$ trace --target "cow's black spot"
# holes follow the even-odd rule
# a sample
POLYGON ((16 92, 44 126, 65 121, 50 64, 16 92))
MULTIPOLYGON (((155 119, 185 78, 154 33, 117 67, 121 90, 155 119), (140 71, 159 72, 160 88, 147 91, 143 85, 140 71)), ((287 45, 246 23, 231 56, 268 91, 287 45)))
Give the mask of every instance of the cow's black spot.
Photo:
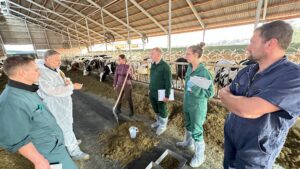
MULTIPOLYGON (((188 67, 188 65, 176 65, 176 71, 177 79, 179 78, 181 79, 185 79, 186 72, 188 67)), ((174 62, 187 63, 187 60, 184 58, 179 58, 174 62)))

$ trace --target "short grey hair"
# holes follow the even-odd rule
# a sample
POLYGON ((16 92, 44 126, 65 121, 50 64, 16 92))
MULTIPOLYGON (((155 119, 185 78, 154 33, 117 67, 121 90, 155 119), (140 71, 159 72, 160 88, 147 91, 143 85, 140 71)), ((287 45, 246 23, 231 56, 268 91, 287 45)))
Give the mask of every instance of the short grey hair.
POLYGON ((286 50, 290 44, 292 40, 293 30, 290 24, 280 20, 276 21, 274 21, 263 25, 255 29, 255 31, 260 31, 260 35, 264 41, 264 42, 268 41, 273 38, 277 39, 279 45, 282 49, 286 50))
POLYGON ((153 50, 161 54, 162 54, 162 49, 158 47, 156 47, 151 50, 153 50))
POLYGON ((47 50, 44 55, 44 59, 45 59, 51 56, 59 54, 61 54, 55 50, 49 49, 51 50, 47 50))

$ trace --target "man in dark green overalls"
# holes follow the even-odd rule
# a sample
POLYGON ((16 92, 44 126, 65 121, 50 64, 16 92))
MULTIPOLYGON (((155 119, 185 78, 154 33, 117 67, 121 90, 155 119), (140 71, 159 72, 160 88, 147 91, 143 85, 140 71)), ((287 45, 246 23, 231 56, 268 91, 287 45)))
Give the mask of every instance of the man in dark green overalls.
POLYGON ((151 104, 156 114, 156 122, 152 124, 151 123, 151 128, 153 128, 157 127, 156 132, 157 135, 161 135, 162 133, 166 131, 167 127, 168 117, 168 113, 166 103, 167 102, 169 101, 169 97, 171 88, 171 72, 170 67, 164 60, 163 61, 161 56, 162 52, 160 48, 153 48, 151 51, 151 58, 153 62, 151 66, 150 73, 150 83, 149 87, 150 91, 150 98, 151 104), (165 90, 165 95, 163 100, 161 101, 158 100, 158 90, 165 90))

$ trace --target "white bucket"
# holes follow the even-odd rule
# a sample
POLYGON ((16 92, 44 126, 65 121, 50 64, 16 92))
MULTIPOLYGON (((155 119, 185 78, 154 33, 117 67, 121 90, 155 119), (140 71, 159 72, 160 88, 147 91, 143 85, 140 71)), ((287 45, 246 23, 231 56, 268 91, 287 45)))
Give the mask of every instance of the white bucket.
POLYGON ((132 139, 136 138, 137 132, 138 132, 138 128, 133 126, 132 125, 129 129, 130 136, 132 139))

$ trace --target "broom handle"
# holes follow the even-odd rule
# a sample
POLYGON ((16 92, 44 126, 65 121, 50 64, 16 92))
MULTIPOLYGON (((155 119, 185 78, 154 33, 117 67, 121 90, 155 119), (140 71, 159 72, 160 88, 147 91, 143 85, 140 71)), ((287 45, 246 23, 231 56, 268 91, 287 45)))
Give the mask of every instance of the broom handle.
POLYGON ((122 85, 122 87, 119 94, 118 98, 114 106, 114 109, 118 103, 119 102, 123 91, 128 77, 129 73, 131 70, 131 65, 129 65, 128 71, 127 71, 125 79, 122 85))

